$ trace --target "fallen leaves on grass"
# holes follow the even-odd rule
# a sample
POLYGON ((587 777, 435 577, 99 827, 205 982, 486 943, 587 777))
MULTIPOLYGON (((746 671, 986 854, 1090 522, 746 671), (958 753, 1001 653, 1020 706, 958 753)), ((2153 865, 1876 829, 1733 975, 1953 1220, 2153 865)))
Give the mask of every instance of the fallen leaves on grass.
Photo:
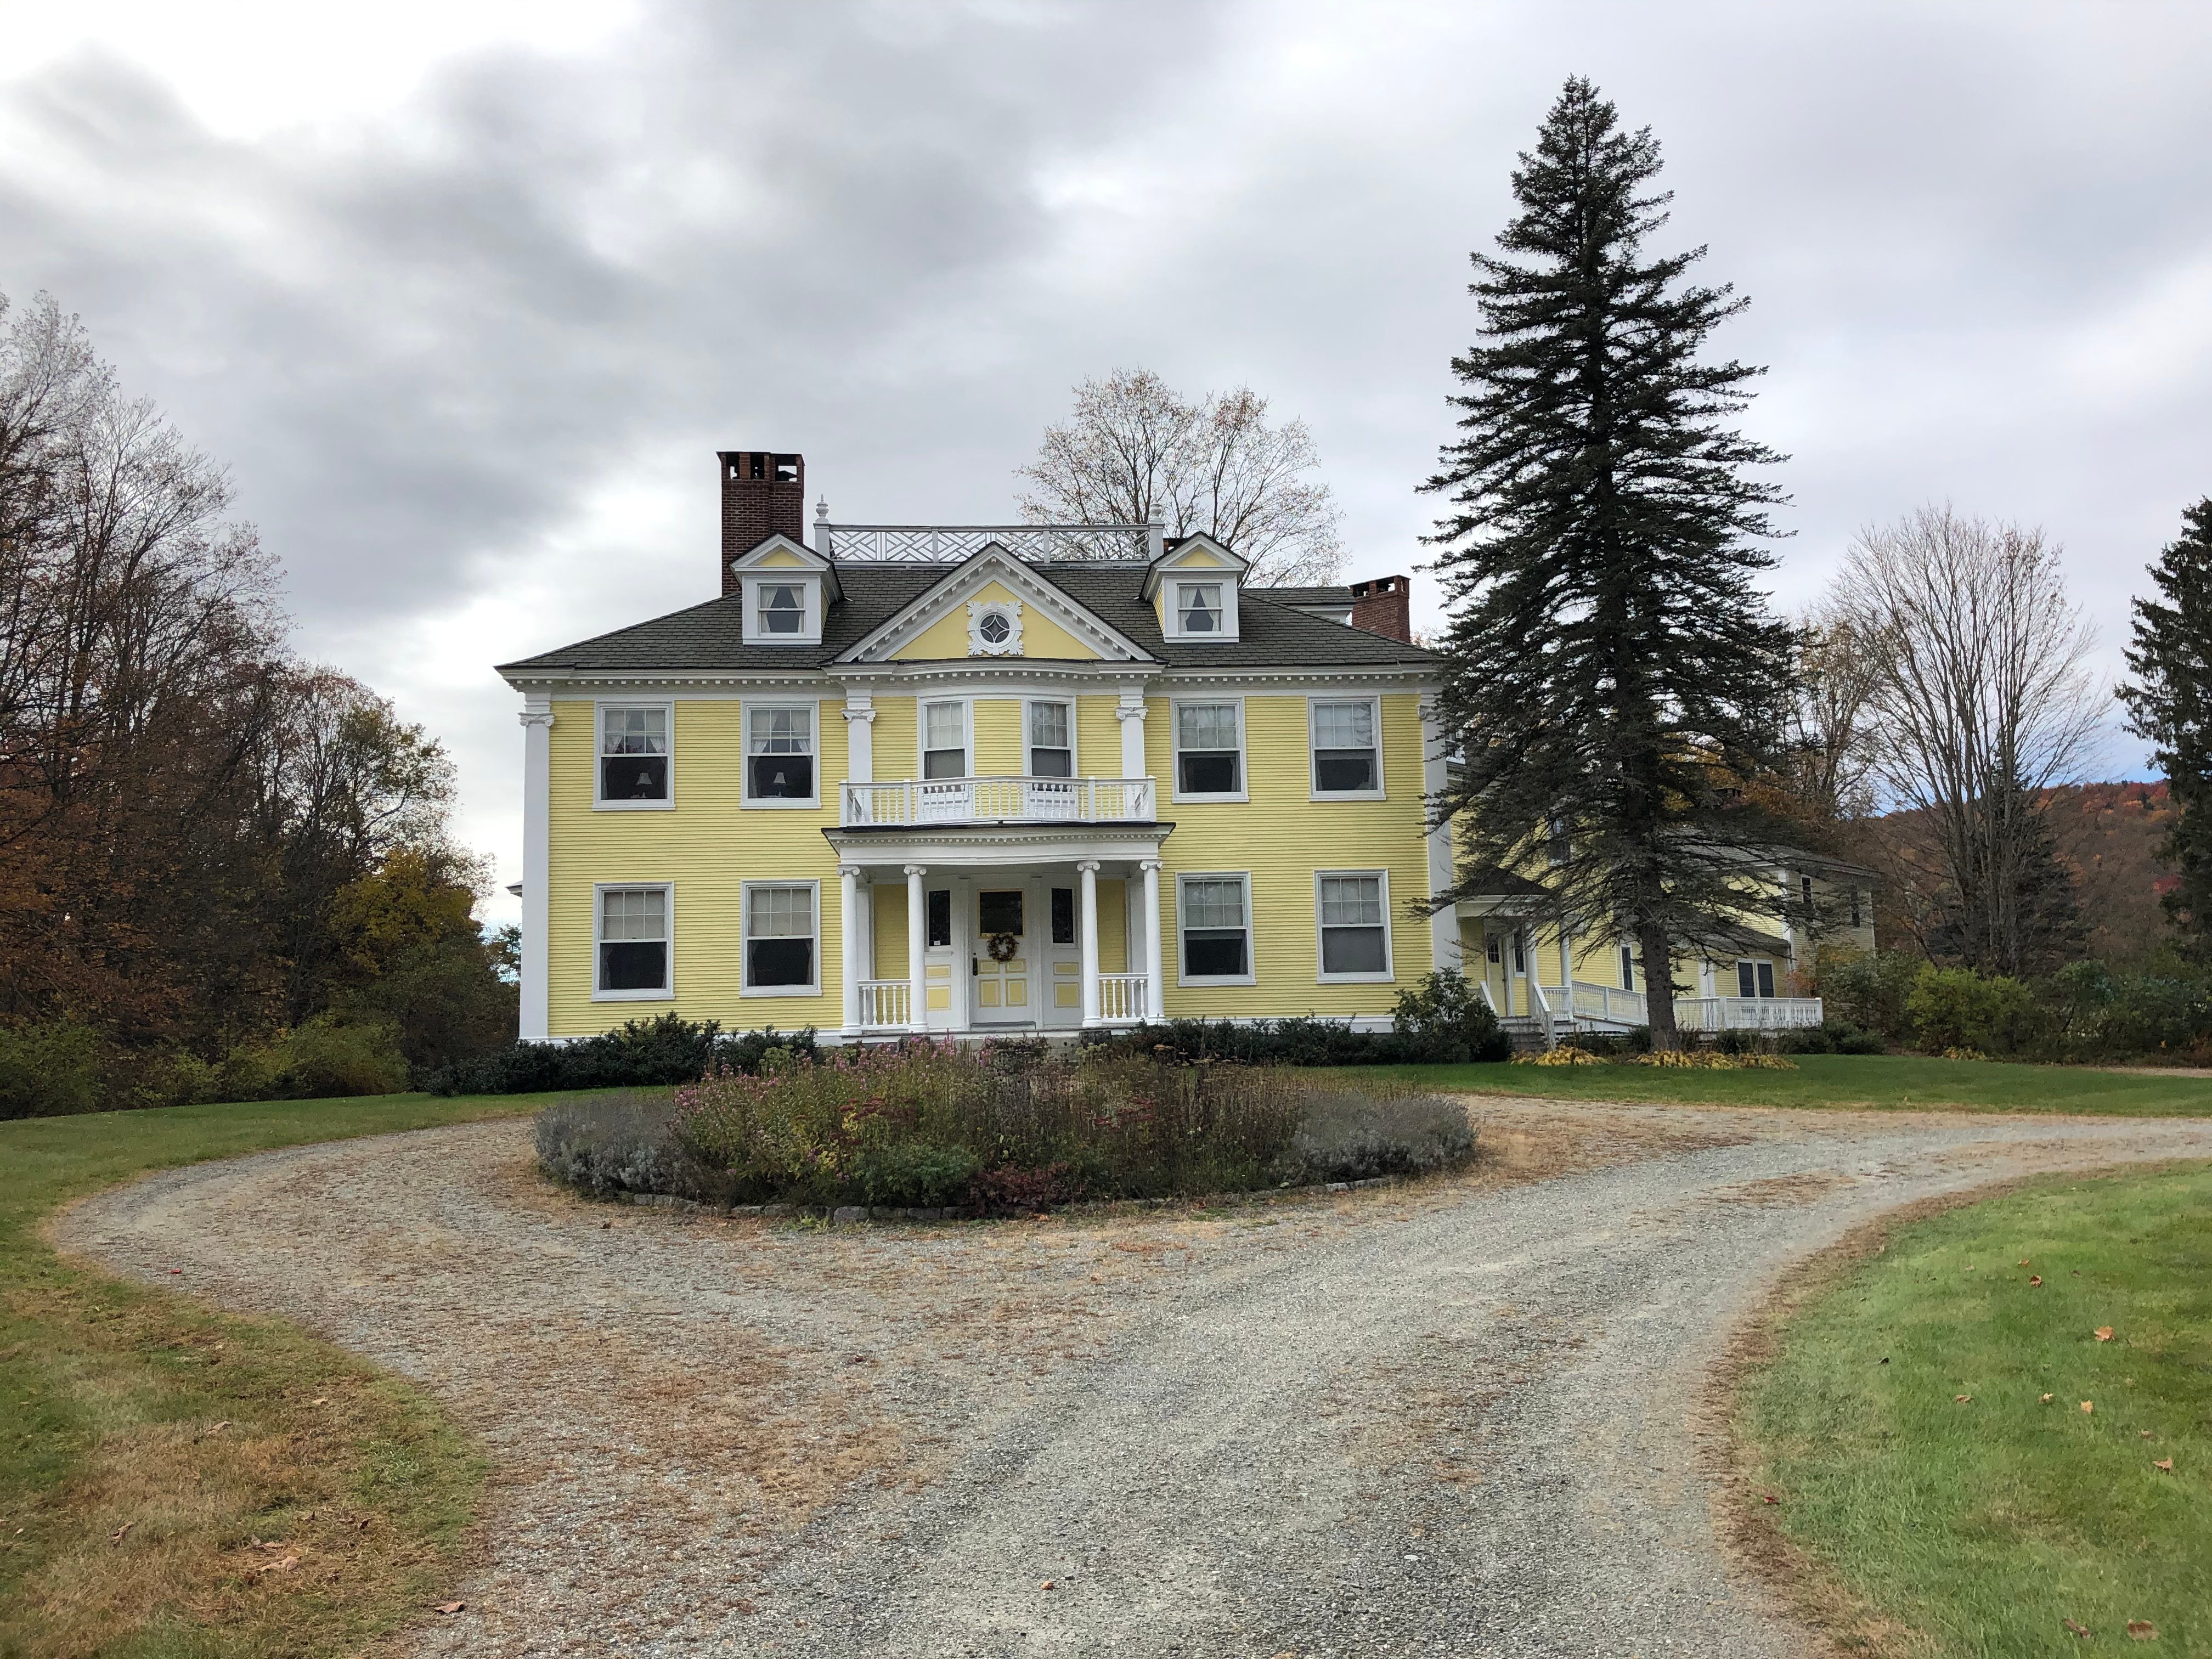
POLYGON ((2084 1414, 2094 1414, 2094 1402, 2090 1401, 2081 1401, 2078 1408, 2084 1414))
POLYGON ((2044 1282, 2040 1275, 2031 1275, 2027 1282, 2031 1287, 2040 1287, 2044 1282))
POLYGON ((2128 1620, 2125 1628, 2130 1638, 2139 1641, 2155 1640, 2158 1635, 2155 1626, 2149 1620, 2128 1620))
POLYGON ((2046 1393, 2039 1396, 2039 1403, 2050 1403, 2055 1396, 2051 1394, 2046 1393))
POLYGON ((2095 1340, 2100 1343, 2112 1341, 2114 1335, 2114 1328, 2108 1326, 2097 1328, 2094 1333, 2095 1340))
POLYGON ((1954 1403, 1966 1403, 1971 1402, 1972 1397, 1970 1394, 1961 1393, 1954 1395, 1954 1403))
POLYGON ((137 1524, 136 1520, 126 1522, 109 1536, 111 1544, 120 1544, 137 1524))
POLYGON ((434 1605, 433 1610, 440 1614, 449 1616, 458 1614, 465 1610, 466 1605, 465 1601, 458 1601, 434 1605))
POLYGON ((2171 1473, 2175 1461, 2170 1456, 2166 1458, 2153 1461, 2153 1467, 2161 1472, 2171 1473))
POLYGON ((2087 1639, 2092 1633, 2089 1628, 2070 1619, 2062 1619, 2062 1625, 2067 1632, 2079 1638, 2087 1639))

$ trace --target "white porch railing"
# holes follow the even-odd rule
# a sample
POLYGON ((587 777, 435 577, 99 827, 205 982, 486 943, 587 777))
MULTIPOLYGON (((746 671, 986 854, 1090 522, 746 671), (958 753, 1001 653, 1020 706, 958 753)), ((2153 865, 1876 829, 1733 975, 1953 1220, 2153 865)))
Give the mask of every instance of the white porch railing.
POLYGON ((1152 778, 1058 778, 1018 776, 981 777, 844 783, 841 788, 841 823, 845 827, 901 826, 983 822, 1150 822, 1155 818, 1155 793, 1152 778))
POLYGON ((910 1024, 911 990, 908 980, 863 980, 860 983, 860 1018, 863 1028, 900 1028, 910 1024))
POLYGON ((1595 982, 1573 981, 1568 990, 1568 1006, 1574 1018, 1629 1026, 1649 1023, 1644 994, 1595 982))
POLYGON ((1147 975, 1143 974, 1101 974, 1097 980, 1099 1016, 1103 1020, 1117 1023, 1143 1021, 1147 1016, 1147 975))
POLYGON ((1825 1015, 1821 998, 1759 998, 1717 997, 1676 1000, 1676 1021, 1680 1030, 1701 1031, 1798 1029, 1820 1026, 1825 1015))

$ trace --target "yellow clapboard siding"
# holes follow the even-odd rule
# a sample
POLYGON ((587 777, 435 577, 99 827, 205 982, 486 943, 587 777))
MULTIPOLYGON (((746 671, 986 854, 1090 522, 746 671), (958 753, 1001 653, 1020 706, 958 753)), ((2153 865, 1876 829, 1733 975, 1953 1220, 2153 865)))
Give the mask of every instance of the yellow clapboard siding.
POLYGON ((1116 777, 1122 775, 1120 724, 1114 713, 1120 704, 1117 696, 1084 696, 1078 698, 1075 770, 1079 775, 1116 777))
POLYGON ((842 1024, 839 892, 836 863, 821 830, 836 817, 836 783, 846 772, 845 731, 840 700, 817 702, 817 784, 824 805, 811 809, 749 809, 742 806, 743 705, 736 699, 679 699, 675 706, 671 773, 673 810, 596 811, 592 805, 597 753, 594 703, 579 699, 556 701, 550 740, 549 1030, 553 1036, 587 1035, 672 1010, 688 1019, 718 1019, 729 1027, 836 1025, 842 1024), (673 999, 594 1001, 595 884, 673 883, 673 999), (741 996, 741 884, 747 880, 818 881, 818 995, 741 996))
POLYGON ((973 732, 970 770, 978 776, 1019 775, 1026 772, 1023 730, 1024 704, 1016 699, 978 698, 972 706, 973 732))
POLYGON ((1121 880, 1102 878, 1097 882, 1098 945, 1100 971, 1106 973, 1132 972, 1127 963, 1128 916, 1127 912, 1127 883, 1121 880))
MULTIPOLYGON (((974 597, 978 603, 1021 602, 1021 649, 1008 655, 1050 659, 1096 661, 1100 653, 1000 583, 994 581, 985 584, 974 597)), ((891 654, 891 660, 914 661, 965 659, 970 656, 970 639, 967 601, 963 601, 949 614, 931 625, 891 654)))
POLYGON ((1171 709, 1166 696, 1149 702, 1146 735, 1147 769, 1162 782, 1161 815, 1178 826, 1163 847, 1162 903, 1166 1010, 1170 1016, 1250 1017, 1304 1013, 1387 1015, 1399 992, 1431 969, 1431 949, 1426 921, 1409 915, 1406 907, 1428 895, 1428 866, 1422 805, 1423 762, 1418 696, 1396 693, 1382 697, 1384 800, 1312 801, 1306 696, 1247 695, 1245 702, 1248 803, 1176 802, 1171 799, 1171 709), (1251 986, 1179 985, 1175 876, 1183 872, 1243 872, 1249 876, 1256 983, 1251 986), (1391 899, 1392 983, 1319 984, 1315 872, 1339 869, 1388 869, 1391 899))
POLYGON ((872 885, 874 934, 873 973, 869 976, 878 979, 907 979, 909 969, 908 953, 908 893, 904 884, 881 883, 872 885))

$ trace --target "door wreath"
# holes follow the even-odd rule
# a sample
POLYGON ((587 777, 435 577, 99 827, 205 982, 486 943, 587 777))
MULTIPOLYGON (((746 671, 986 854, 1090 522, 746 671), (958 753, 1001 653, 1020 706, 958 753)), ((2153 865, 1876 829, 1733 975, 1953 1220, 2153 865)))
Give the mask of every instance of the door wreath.
POLYGON ((994 963, 1004 963, 1012 960, 1018 955, 1020 946, 1020 935, 1002 932, 987 935, 985 939, 987 953, 994 963))

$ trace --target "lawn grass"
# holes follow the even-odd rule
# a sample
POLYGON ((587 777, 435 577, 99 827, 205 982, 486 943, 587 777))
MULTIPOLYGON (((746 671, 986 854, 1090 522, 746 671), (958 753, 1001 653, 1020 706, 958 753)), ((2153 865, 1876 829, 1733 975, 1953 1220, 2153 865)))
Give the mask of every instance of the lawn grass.
POLYGON ((2212 1169, 2199 1165, 2152 1174, 2053 1181, 1901 1227, 1872 1255, 1786 1321, 1772 1360, 1749 1376, 1736 1419, 1760 1486, 1781 1501, 1760 1510, 1830 1577, 1830 1607, 1848 1640, 1878 1652, 2026 1656, 2134 1651, 2129 1621, 2152 1626, 2160 1655, 2212 1655, 2212 1169))
POLYGON ((40 1223, 61 1204, 149 1170, 283 1146, 528 1112, 544 1097, 436 1098, 405 1094, 352 1100, 213 1105, 0 1122, 0 1655, 7 1658, 313 1656, 350 1650, 396 1624, 452 1582, 483 1472, 478 1455, 422 1392, 283 1323, 220 1314, 173 1292, 122 1281, 63 1261, 40 1237, 40 1223))
POLYGON ((2212 1078, 1894 1055, 1858 1056, 1814 1054, 1794 1056, 1798 1070, 1728 1072, 1621 1066, 1555 1066, 1500 1064, 1359 1068, 1395 1073, 1431 1088, 1490 1095, 1765 1107, 1952 1110, 2134 1115, 2212 1115, 2212 1078))

